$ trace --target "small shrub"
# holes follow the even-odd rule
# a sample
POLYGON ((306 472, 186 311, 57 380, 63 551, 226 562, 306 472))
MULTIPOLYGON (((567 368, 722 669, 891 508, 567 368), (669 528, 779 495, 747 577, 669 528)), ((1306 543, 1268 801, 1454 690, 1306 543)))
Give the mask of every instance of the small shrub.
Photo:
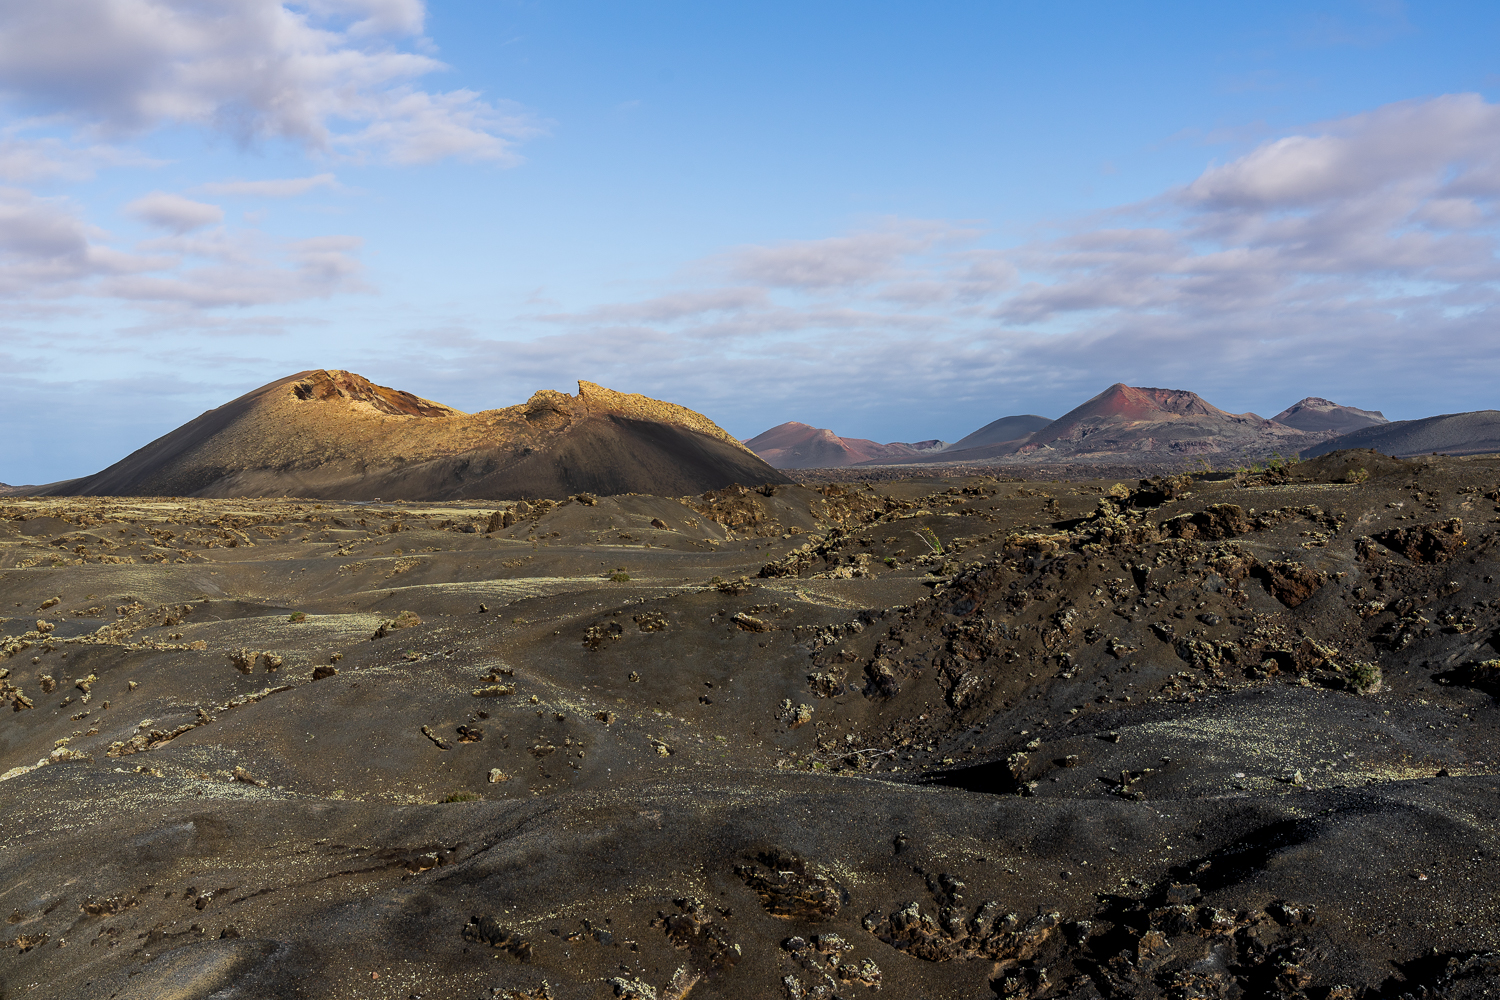
POLYGON ((1352 484, 1360 484, 1369 480, 1370 474, 1366 468, 1360 468, 1351 470, 1344 476, 1345 482, 1352 484))
POLYGON ((300 612, 296 612, 289 615, 288 622, 291 623, 300 623, 305 621, 306 617, 305 613, 300 612))
POLYGON ((1383 680, 1381 667, 1376 663, 1356 660, 1350 665, 1347 672, 1347 677, 1352 688, 1360 694, 1372 694, 1378 692, 1381 688, 1383 680))
POLYGON ((631 578, 628 573, 622 571, 618 571, 611 574, 608 578, 612 582, 629 582, 631 578))
POLYGON ((453 803, 479 801, 481 797, 476 794, 467 792, 455 792, 442 799, 441 802, 446 803, 453 803))

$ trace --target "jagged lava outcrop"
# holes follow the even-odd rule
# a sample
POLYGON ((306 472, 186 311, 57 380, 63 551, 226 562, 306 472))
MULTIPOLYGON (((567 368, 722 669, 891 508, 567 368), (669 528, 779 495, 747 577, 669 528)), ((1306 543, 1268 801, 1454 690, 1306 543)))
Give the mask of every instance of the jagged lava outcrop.
POLYGON ((325 499, 444 499, 566 496, 576 492, 686 494, 741 483, 787 482, 786 478, 706 417, 685 407, 580 381, 578 396, 543 389, 520 405, 471 414, 337 370, 313 370, 280 379, 201 415, 97 474, 44 488, 47 495, 95 495, 249 497, 298 496, 325 499))

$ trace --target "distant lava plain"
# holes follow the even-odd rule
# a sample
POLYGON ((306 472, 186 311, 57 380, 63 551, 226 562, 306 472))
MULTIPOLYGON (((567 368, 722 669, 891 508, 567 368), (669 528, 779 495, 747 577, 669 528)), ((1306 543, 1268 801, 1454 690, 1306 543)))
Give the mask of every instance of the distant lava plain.
POLYGON ((338 502, 306 498, 9 497, 0 509, 0 997, 408 997, 518 1000, 919 997, 1099 998, 1282 997, 1311 1000, 1486 996, 1500 972, 1500 906, 1492 889, 1500 841, 1500 599, 1500 461, 1340 453, 1259 474, 1025 483, 980 476, 804 486, 765 481, 687 494, 558 495, 521 501, 338 502))

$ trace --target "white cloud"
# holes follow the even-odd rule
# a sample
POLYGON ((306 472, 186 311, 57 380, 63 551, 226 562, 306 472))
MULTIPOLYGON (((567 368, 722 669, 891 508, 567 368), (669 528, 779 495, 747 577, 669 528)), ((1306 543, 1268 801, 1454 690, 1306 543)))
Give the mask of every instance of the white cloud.
POLYGON ((1448 185, 1464 187, 1477 182, 1492 195, 1500 193, 1495 170, 1500 161, 1500 106, 1488 104, 1478 94, 1454 94, 1429 100, 1401 102, 1322 125, 1319 134, 1290 136, 1267 143, 1235 161, 1209 169, 1184 190, 1184 201, 1210 209, 1291 209, 1335 201, 1415 182, 1428 191, 1448 185))
POLYGON ((335 236, 280 242, 253 230, 232 232, 219 228, 200 235, 192 231, 220 219, 217 207, 158 193, 132 203, 143 217, 173 233, 123 249, 113 243, 108 233, 85 222, 73 204, 65 199, 46 199, 20 189, 0 189, 0 295, 10 313, 69 303, 76 309, 98 300, 199 309, 299 301, 346 292, 369 291, 361 278, 357 237, 335 236))
POLYGON ((1347 316, 1364 310, 1387 308, 1392 282, 1432 284, 1423 299, 1500 279, 1494 230, 1496 201, 1500 191, 1500 108, 1474 95, 1451 95, 1423 102, 1402 102, 1325 125, 1318 133, 1276 139, 1227 164, 1211 167, 1193 182, 1149 204, 1120 211, 1118 228, 1081 231, 1022 249, 1016 259, 1039 279, 1006 303, 1001 314, 1012 323, 1038 323, 1100 309, 1161 313, 1165 323, 1207 322, 1230 311, 1251 318, 1302 304, 1321 303, 1347 316), (1127 225, 1149 215, 1157 225, 1127 225))
POLYGON ((178 195, 159 191, 150 193, 127 204, 123 209, 127 214, 153 226, 181 234, 207 226, 222 223, 225 214, 219 206, 194 201, 178 195))
POLYGON ((725 262, 731 275, 742 280, 772 287, 813 289, 862 286, 896 277, 900 263, 912 255, 924 252, 940 241, 951 240, 972 234, 926 223, 910 222, 900 227, 820 240, 791 241, 774 246, 751 246, 739 248, 728 255, 725 262))
POLYGON ((310 0, 305 6, 322 16, 351 17, 356 19, 347 29, 355 36, 385 34, 418 35, 423 31, 425 19, 425 7, 422 0, 310 0))
POLYGON ((86 224, 66 200, 40 198, 25 190, 0 188, 0 297, 51 300, 77 292, 92 280, 165 264, 161 257, 124 254, 102 243, 102 232, 86 224))
POLYGON ((297 197, 319 187, 338 188, 336 176, 332 173, 323 173, 309 177, 272 179, 248 181, 243 180, 212 182, 201 185, 202 190, 210 194, 233 196, 277 198, 297 197))
POLYGON ((394 48, 392 40, 420 38, 425 8, 418 0, 314 0, 303 12, 273 0, 46 0, 0 0, 0 92, 15 104, 65 116, 107 133, 134 133, 173 123, 210 126, 246 140, 287 139, 319 152, 382 157, 401 163, 425 162, 450 156, 507 163, 516 161, 515 145, 541 127, 518 107, 488 103, 471 90, 432 93, 416 88, 414 81, 445 67, 430 56, 394 48))
POLYGON ((80 145, 52 136, 28 136, 23 133, 47 125, 43 122, 18 122, 0 128, 0 180, 17 183, 27 183, 45 180, 85 180, 92 177, 99 168, 114 166, 155 166, 160 164, 131 150, 98 143, 80 145))
POLYGON ((407 88, 393 88, 358 102, 350 101, 347 116, 370 123, 358 132, 333 136, 334 145, 356 154, 363 149, 381 149, 393 163, 407 165, 431 162, 451 157, 469 161, 490 160, 509 166, 521 161, 513 148, 518 141, 541 134, 543 128, 518 106, 506 101, 497 105, 483 102, 478 93, 464 89, 436 95, 407 88))

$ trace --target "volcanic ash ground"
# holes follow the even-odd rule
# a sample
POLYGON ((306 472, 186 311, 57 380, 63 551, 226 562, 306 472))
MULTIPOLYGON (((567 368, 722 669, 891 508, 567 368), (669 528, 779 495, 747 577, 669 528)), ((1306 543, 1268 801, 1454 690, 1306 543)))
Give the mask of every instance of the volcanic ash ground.
POLYGON ((0 507, 0 997, 754 998, 953 997, 1464 997, 1485 995, 1500 974, 1495 893, 1500 619, 1496 534, 1500 460, 1400 461, 1344 452, 1258 475, 1022 483, 985 478, 731 487, 685 498, 640 495, 406 504, 276 500, 6 499, 0 507))

